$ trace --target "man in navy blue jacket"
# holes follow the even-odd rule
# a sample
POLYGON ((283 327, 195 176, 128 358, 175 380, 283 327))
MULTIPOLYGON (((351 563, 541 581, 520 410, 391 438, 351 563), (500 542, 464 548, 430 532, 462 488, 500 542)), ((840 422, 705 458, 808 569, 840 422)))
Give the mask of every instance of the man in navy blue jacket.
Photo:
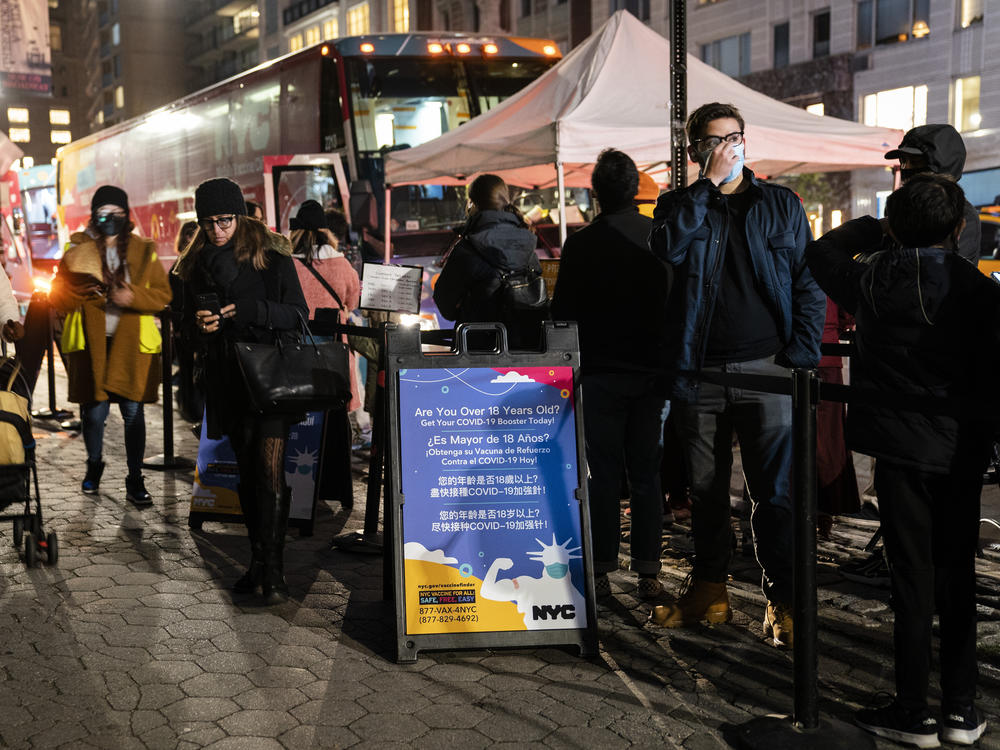
POLYGON ((931 173, 913 176, 886 201, 887 222, 864 217, 846 223, 809 245, 805 256, 819 284, 836 303, 855 316, 857 351, 851 362, 852 386, 870 394, 849 404, 848 441, 853 450, 877 457, 874 475, 889 566, 894 624, 896 697, 889 706, 859 711, 856 723, 874 734, 921 747, 938 747, 939 727, 927 704, 933 614, 940 616, 942 717, 940 740, 971 745, 982 735, 986 725, 974 706, 977 673, 976 638, 975 557, 983 474, 996 424, 995 380, 1000 346, 1000 287, 959 255, 965 198, 955 181, 931 173), (865 264, 853 259, 857 250, 881 245, 887 229, 897 244, 865 264))
POLYGON ((739 438, 743 468, 752 504, 751 524, 757 558, 763 568, 763 587, 767 600, 763 630, 777 647, 793 644, 792 604, 791 397, 699 382, 701 372, 788 376, 790 367, 816 367, 827 300, 806 268, 803 251, 811 236, 801 200, 785 187, 760 182, 744 164, 744 120, 735 106, 716 103, 701 106, 688 119, 689 156, 701 166, 701 177, 689 187, 662 195, 655 210, 650 243, 653 252, 673 267, 676 281, 668 305, 669 344, 668 359, 672 373, 672 398, 690 472, 695 560, 689 587, 674 604, 654 608, 651 621, 666 627, 728 620, 730 613, 726 584, 731 551, 730 496, 733 432, 739 438))

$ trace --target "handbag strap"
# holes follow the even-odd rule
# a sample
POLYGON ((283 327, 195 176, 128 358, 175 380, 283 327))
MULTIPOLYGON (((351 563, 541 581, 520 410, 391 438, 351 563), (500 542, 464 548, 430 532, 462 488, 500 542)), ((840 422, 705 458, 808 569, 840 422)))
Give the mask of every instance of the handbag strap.
POLYGON ((334 299, 341 310, 347 312, 346 308, 339 296, 333 288, 319 273, 311 264, 307 263, 302 258, 296 258, 320 283, 334 299))

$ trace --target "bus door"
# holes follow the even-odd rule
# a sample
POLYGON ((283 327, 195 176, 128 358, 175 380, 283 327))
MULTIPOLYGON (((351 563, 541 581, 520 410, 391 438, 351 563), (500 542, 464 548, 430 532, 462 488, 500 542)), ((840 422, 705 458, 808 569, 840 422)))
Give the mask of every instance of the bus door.
POLYGON ((344 170, 342 156, 338 153, 267 156, 263 157, 264 171, 265 221, 272 231, 288 235, 290 222, 303 202, 310 199, 318 201, 326 210, 334 209, 348 216, 349 195, 347 178, 344 170))

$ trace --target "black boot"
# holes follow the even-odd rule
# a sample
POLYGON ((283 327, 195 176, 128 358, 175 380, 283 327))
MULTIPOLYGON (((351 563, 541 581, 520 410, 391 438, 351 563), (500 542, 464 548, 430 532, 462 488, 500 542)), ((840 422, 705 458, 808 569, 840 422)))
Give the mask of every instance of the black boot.
POLYGON ((243 485, 238 485, 237 491, 251 549, 251 558, 246 573, 232 585, 232 590, 237 593, 252 593, 260 587, 263 579, 264 567, 264 547, 260 533, 259 505, 257 501, 256 494, 252 487, 247 491, 243 489, 243 485))
POLYGON ((283 575, 283 560, 285 537, 290 506, 291 490, 286 488, 280 493, 269 493, 262 501, 262 533, 265 543, 264 552, 265 556, 264 575, 262 583, 262 593, 265 605, 281 604, 288 599, 288 588, 283 575))
POLYGON ((137 507, 142 508, 153 506, 153 500, 144 485, 144 481, 142 475, 138 475, 134 477, 130 476, 126 477, 126 499, 137 507))
POLYGON ((98 493, 100 481, 106 463, 101 460, 94 461, 88 460, 85 477, 80 488, 84 494, 93 495, 98 493))

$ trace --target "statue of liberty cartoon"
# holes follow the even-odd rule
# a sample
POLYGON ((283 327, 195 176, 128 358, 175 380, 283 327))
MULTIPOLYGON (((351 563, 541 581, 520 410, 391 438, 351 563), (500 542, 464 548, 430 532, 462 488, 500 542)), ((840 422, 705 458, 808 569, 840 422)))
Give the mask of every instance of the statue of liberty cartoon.
POLYGON ((480 592, 483 598, 498 601, 513 601, 522 615, 527 629, 551 629, 582 628, 586 626, 586 611, 584 599, 573 584, 569 572, 569 559, 580 559, 582 555, 573 555, 580 547, 567 549, 572 537, 558 545, 554 533, 552 544, 547 545, 536 538, 542 549, 527 552, 533 561, 541 562, 544 567, 540 579, 522 576, 498 581, 496 577, 499 571, 511 569, 515 563, 509 558, 499 558, 494 561, 484 577, 480 592))

